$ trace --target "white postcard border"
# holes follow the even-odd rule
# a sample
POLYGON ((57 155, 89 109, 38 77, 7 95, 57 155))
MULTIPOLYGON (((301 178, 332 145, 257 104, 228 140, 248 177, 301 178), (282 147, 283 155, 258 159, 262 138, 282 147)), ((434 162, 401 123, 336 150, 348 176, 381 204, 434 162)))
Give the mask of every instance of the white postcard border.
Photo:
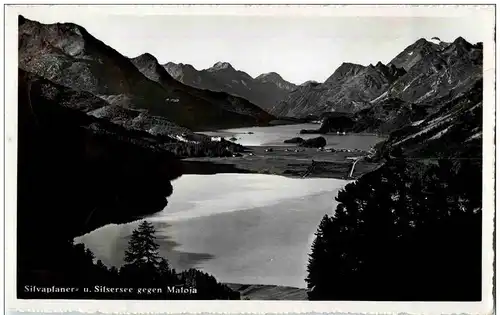
MULTIPOLYGON (((493 311, 493 240, 494 224, 495 124, 495 44, 494 40, 495 8, 491 6, 417 6, 332 6, 318 5, 292 6, 226 5, 186 5, 166 6, 147 5, 143 6, 129 5, 121 6, 110 5, 90 7, 84 6, 74 7, 60 16, 67 18, 67 14, 79 14, 84 10, 89 10, 96 14, 105 14, 104 9, 115 14, 174 14, 265 15, 358 16, 442 16, 450 17, 471 14, 487 25, 491 25, 491 40, 483 43, 484 61, 483 165, 483 302, 444 303, 440 302, 375 302, 329 301, 325 302, 309 301, 169 301, 49 300, 22 300, 16 298, 16 210, 17 120, 17 16, 20 11, 18 6, 5 6, 5 119, 5 258, 6 308, 13 311, 50 312, 63 312, 74 311, 88 313, 96 312, 129 314, 162 313, 174 314, 187 313, 243 313, 247 314, 280 313, 383 313, 442 314, 462 313, 473 314, 486 314, 493 311)), ((57 15, 64 6, 51 6, 51 13, 57 15)), ((47 10, 46 6, 30 6, 29 10, 47 10)))

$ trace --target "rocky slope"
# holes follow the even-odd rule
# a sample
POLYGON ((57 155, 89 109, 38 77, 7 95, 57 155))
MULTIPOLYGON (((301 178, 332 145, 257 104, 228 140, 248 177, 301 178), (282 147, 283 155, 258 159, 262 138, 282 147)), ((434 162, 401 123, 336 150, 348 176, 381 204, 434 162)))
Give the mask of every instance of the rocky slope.
POLYGON ((338 100, 342 99, 353 100, 360 95, 355 85, 347 83, 367 72, 367 68, 373 72, 374 68, 344 63, 324 84, 307 84, 299 88, 294 94, 301 90, 302 94, 298 95, 294 101, 295 106, 289 106, 282 103, 283 107, 277 114, 303 115, 303 113, 312 113, 325 118, 317 133, 324 133, 334 131, 368 132, 390 134, 390 138, 385 144, 385 151, 399 147, 409 154, 434 157, 453 154, 453 145, 464 144, 466 151, 473 147, 476 153, 481 139, 482 87, 482 43, 472 45, 460 37, 451 43, 446 43, 439 41, 429 42, 423 39, 408 47, 391 62, 388 67, 377 65, 381 69, 396 69, 398 73, 392 76, 385 74, 385 78, 394 79, 392 83, 378 90, 376 84, 367 90, 377 92, 370 95, 365 90, 364 94, 369 98, 381 93, 368 102, 362 103, 348 116, 334 116, 328 111, 342 109, 341 101, 329 108, 325 100, 328 96, 338 100), (395 68, 395 64, 407 69, 404 72, 395 68), (345 86, 347 93, 341 91, 345 86))
POLYGON ((89 92, 105 100, 112 105, 128 108, 147 110, 150 115, 163 117, 181 126, 194 129, 265 124, 273 117, 262 111, 256 116, 238 113, 247 111, 247 109, 238 110, 237 106, 252 107, 248 102, 238 101, 223 92, 216 98, 180 84, 168 88, 155 82, 143 75, 130 60, 91 35, 82 27, 72 23, 42 24, 19 16, 19 67, 23 69, 75 90, 89 92))
POLYGON ((210 68, 201 70, 196 70, 193 66, 180 63, 180 64, 169 62, 163 66, 173 78, 183 83, 197 88, 215 91, 221 91, 247 99, 265 110, 269 110, 289 93, 297 88, 297 86, 285 80, 278 74, 273 72, 262 74, 254 79, 245 72, 234 69, 232 65, 226 62, 218 62, 210 68))
POLYGON ((395 150, 406 156, 424 158, 454 157, 471 159, 481 163, 482 151, 482 137, 483 93, 482 80, 478 80, 470 90, 463 92, 453 98, 444 97, 427 104, 430 113, 426 114, 422 119, 416 120, 411 117, 411 113, 406 117, 413 121, 392 132, 389 137, 381 146, 379 151, 381 156, 391 156, 395 150))
POLYGON ((398 68, 393 65, 386 66, 379 62, 375 66, 371 65, 366 67, 361 65, 349 63, 343 63, 323 84, 310 83, 306 83, 301 86, 273 108, 270 112, 278 116, 304 117, 308 115, 320 115, 326 112, 355 112, 369 106, 369 102, 384 93, 395 80, 405 73, 404 69, 398 68))
MULTIPOLYGON (((91 93, 83 91, 76 91, 68 87, 63 86, 33 74, 29 73, 29 78, 36 78, 36 82, 40 86, 39 90, 42 95, 52 100, 61 106, 77 110, 97 118, 101 118, 130 130, 145 131, 153 135, 165 136, 167 142, 171 141, 179 135, 184 135, 189 138, 193 139, 203 137, 195 134, 190 130, 180 126, 160 116, 150 116, 146 110, 139 110, 126 108, 116 105, 112 105, 103 99, 96 96, 91 93), (168 140, 169 137, 173 139, 168 140)), ((22 69, 18 71, 25 73, 22 69)))
POLYGON ((407 71, 414 65, 423 58, 430 54, 435 52, 441 50, 441 47, 437 44, 427 40, 422 38, 406 48, 399 54, 389 63, 399 68, 403 68, 407 71))
MULTIPOLYGON (((394 82, 387 92, 372 102, 372 106, 356 113, 357 124, 354 131, 370 131, 386 133, 408 125, 414 124, 418 121, 423 121, 431 115, 449 114, 441 109, 454 109, 450 104, 462 103, 458 100, 468 101, 472 106, 481 101, 480 94, 482 90, 482 44, 471 45, 462 38, 458 38, 453 43, 441 46, 440 50, 430 52, 410 68, 407 73, 394 82)), ((420 124, 418 128, 422 128, 425 126, 420 124)))
POLYGON ((460 37, 446 47, 440 50, 430 52, 423 58, 416 63, 409 69, 407 74, 398 79, 387 91, 387 97, 392 97, 400 99, 407 102, 417 103, 422 103, 445 96, 453 97, 453 95, 469 89, 478 80, 482 77, 482 44, 472 45, 460 37))
POLYGON ((452 98, 454 94, 466 91, 482 76, 482 44, 472 45, 460 37, 451 43, 445 43, 438 40, 428 41, 424 39, 420 39, 408 47, 396 57, 386 66, 379 62, 376 66, 371 65, 367 67, 349 63, 342 64, 323 84, 305 83, 292 93, 283 101, 270 111, 276 115, 283 116, 304 117, 308 115, 320 115, 329 112, 346 112, 355 113, 378 106, 392 112, 386 105, 392 105, 397 111, 401 104, 422 104, 446 96, 452 98))

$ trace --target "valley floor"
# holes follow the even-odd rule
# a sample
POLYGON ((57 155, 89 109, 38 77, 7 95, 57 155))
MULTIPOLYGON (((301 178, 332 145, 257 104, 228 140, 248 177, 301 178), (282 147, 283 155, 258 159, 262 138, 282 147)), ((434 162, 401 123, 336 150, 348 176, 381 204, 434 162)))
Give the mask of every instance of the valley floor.
POLYGON ((204 174, 227 173, 255 173, 279 175, 290 177, 305 177, 345 179, 356 178, 379 167, 379 163, 368 162, 364 159, 360 159, 356 164, 353 172, 351 173, 354 160, 360 157, 364 157, 368 155, 367 151, 355 150, 348 152, 344 152, 336 151, 332 152, 326 151, 320 151, 314 148, 300 148, 293 146, 249 146, 249 152, 243 153, 242 156, 230 157, 213 157, 187 158, 183 160, 185 174, 204 174))

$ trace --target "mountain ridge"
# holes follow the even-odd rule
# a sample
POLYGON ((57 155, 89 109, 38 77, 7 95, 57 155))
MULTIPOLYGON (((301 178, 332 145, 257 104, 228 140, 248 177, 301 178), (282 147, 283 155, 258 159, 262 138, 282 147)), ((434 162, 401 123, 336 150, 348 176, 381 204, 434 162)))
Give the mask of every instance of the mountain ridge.
POLYGON ((310 83, 304 84, 288 95, 288 97, 275 106, 270 112, 278 116, 304 117, 308 115, 321 115, 322 113, 335 111, 348 112, 353 112, 369 106, 369 101, 379 96, 400 76, 406 71, 402 69, 397 68, 392 65, 386 66, 380 62, 375 66, 371 65, 367 66, 345 62, 344 61, 324 83, 310 83))
MULTIPOLYGON (((201 90, 183 84, 174 79, 162 65, 160 65, 157 59, 149 53, 146 53, 130 59, 140 72, 148 78, 162 85, 165 89, 175 91, 181 89, 208 102, 217 102, 221 97, 225 97, 228 101, 227 104, 222 104, 221 108, 226 111, 240 115, 246 115, 251 117, 255 117, 257 121, 269 121, 275 118, 265 112, 259 107, 242 98, 226 94, 223 92, 215 92, 207 90, 199 91, 201 90)), ((225 65, 221 65, 222 69, 227 69, 225 65)))
MULTIPOLYGON (((19 68, 34 73, 61 85, 70 87, 76 90, 89 92, 105 100, 112 105, 135 109, 146 109, 151 115, 164 117, 181 126, 199 130, 223 127, 246 126, 266 124, 274 118, 260 109, 259 117, 237 114, 237 109, 228 111, 231 106, 249 105, 244 101, 235 102, 234 97, 227 94, 220 94, 217 99, 206 95, 201 91, 196 91, 189 87, 179 84, 173 79, 163 85, 144 76, 129 59, 90 34, 82 27, 72 23, 44 24, 19 16, 19 68), (166 85, 175 85, 175 88, 165 88, 166 85)), ((142 57, 155 58, 150 54, 142 57)))
POLYGON ((223 91, 229 94, 245 98, 265 110, 269 110, 273 105, 285 97, 291 91, 297 88, 296 85, 285 80, 280 75, 275 72, 264 73, 254 78, 247 73, 243 71, 235 69, 230 63, 218 61, 211 67, 206 69, 198 70, 191 65, 187 64, 169 62, 163 65, 169 74, 177 80, 185 84, 193 87, 215 91, 223 91))
POLYGON ((354 113, 373 106, 377 103, 384 102, 388 99, 400 99, 405 102, 414 103, 438 98, 451 91, 467 90, 482 74, 482 44, 471 45, 463 37, 459 37, 451 43, 440 42, 437 44, 422 38, 407 47, 386 65, 379 62, 375 65, 364 66, 348 62, 342 63, 324 83, 315 84, 305 83, 269 111, 277 116, 306 117, 310 115, 317 116, 334 111, 354 113))

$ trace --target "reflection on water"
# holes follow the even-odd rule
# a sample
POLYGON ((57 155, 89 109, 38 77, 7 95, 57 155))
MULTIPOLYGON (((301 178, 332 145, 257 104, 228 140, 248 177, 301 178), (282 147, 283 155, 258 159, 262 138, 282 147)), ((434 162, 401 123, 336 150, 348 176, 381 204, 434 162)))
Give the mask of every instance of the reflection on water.
MULTIPOLYGON (((147 219, 155 225, 161 253, 175 269, 198 268, 210 273, 222 282, 273 284, 304 287, 308 254, 316 229, 323 215, 332 213, 335 205, 334 197, 339 189, 348 182, 336 179, 295 179, 278 176, 255 174, 219 174, 215 175, 185 175, 173 182, 174 192, 169 199, 169 205, 161 212, 147 219)), ((109 225, 75 240, 84 243, 95 253, 96 257, 109 265, 121 265, 129 237, 140 222, 121 225, 109 225)))
MULTIPOLYGON (((114 224, 108 225, 83 236, 76 238, 74 243, 83 243, 93 251, 97 259, 100 259, 106 266, 121 266, 124 262, 125 251, 133 230, 137 228, 141 221, 137 221, 126 224, 116 225, 114 224)), ((171 266, 174 268, 182 270, 194 267, 201 262, 213 258, 210 254, 201 252, 199 253, 183 252, 175 249, 180 245, 165 233, 171 226, 167 222, 155 221, 152 223, 157 231, 156 237, 159 248, 160 255, 167 258, 171 266)), ((148 217, 147 220, 151 221, 148 217)))

